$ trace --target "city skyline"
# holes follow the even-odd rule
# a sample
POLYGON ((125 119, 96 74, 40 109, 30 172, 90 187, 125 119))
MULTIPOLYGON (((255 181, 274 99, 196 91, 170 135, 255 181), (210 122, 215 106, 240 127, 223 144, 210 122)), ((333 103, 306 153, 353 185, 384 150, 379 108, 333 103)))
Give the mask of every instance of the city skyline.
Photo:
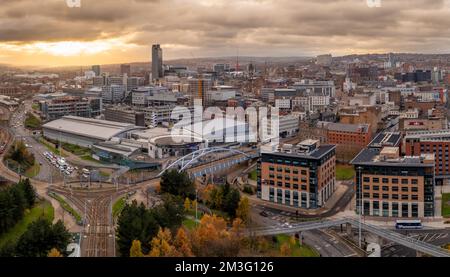
POLYGON ((447 43, 450 8, 448 1, 401 0, 389 1, 380 1, 381 7, 371 7, 366 0, 312 1, 258 0, 212 1, 199 0, 141 1, 122 0, 106 1, 81 0, 81 8, 69 7, 65 0, 45 0, 36 5, 35 1, 24 0, 20 1, 2 1, 0 36, 0 63, 21 66, 60 66, 138 62, 149 61, 149 50, 152 44, 160 44, 164 49, 165 60, 184 58, 217 57, 246 56, 269 56, 273 57, 300 56, 311 56, 330 53, 334 55, 399 52, 420 53, 450 53, 447 43))

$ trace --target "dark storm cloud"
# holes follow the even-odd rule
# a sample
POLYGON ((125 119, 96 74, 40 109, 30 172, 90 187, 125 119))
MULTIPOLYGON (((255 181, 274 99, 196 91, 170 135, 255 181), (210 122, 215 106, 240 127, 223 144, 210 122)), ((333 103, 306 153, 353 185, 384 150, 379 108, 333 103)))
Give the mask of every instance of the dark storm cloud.
POLYGON ((323 52, 341 53, 351 51, 368 51, 382 49, 390 49, 394 51, 418 51, 422 52, 447 51, 444 45, 449 43, 450 31, 450 6, 443 0, 381 0, 381 8, 369 8, 365 0, 182 0, 82 0, 82 8, 68 8, 64 0, 0 0, 0 43, 26 44, 38 41, 63 41, 72 40, 89 41, 127 36, 130 43, 146 46, 155 42, 172 46, 176 49, 196 49, 197 53, 226 54, 238 47, 249 54, 260 54, 296 53, 301 54, 323 52))

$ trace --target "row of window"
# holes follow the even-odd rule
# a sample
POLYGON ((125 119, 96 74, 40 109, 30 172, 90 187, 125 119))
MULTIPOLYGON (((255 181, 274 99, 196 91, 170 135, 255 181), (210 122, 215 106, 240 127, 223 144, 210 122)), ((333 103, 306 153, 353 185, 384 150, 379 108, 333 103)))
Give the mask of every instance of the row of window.
POLYGON ((403 194, 399 196, 399 194, 390 194, 368 193, 364 193, 363 196, 365 198, 384 199, 389 200, 387 199, 398 200, 403 200, 407 201, 412 200, 419 200, 419 196, 417 195, 413 195, 403 194))
MULTIPOLYGON (((304 184, 302 185, 296 184, 284 183, 283 185, 283 182, 277 182, 276 185, 279 187, 283 187, 291 189, 291 188, 297 190, 300 188, 302 190, 306 191, 308 188, 308 186, 304 184)), ((276 181, 270 180, 268 185, 275 186, 275 182, 276 181)))
MULTIPOLYGON (((384 191, 389 192, 387 191, 397 192, 399 191, 399 187, 397 186, 391 186, 393 187, 386 186, 382 186, 381 188, 383 192, 384 191)), ((368 185, 364 185, 363 187, 365 191, 373 189, 371 190, 376 191, 380 191, 380 186, 376 185, 371 185, 373 186, 368 185)), ((416 187, 410 187, 412 188, 406 187, 401 187, 401 191, 404 192, 418 192, 420 188, 416 187)))
MULTIPOLYGON (((410 217, 409 210, 409 203, 399 203, 393 202, 391 209, 392 217, 410 217), (400 206, 401 208, 401 215, 399 211, 400 206)), ((382 208, 380 213, 380 201, 372 201, 372 211, 371 215, 376 216, 381 216, 386 217, 390 216, 389 211, 389 203, 385 202, 381 202, 381 206, 382 208)), ((418 209, 418 203, 411 203, 411 217, 415 218, 419 216, 418 209)), ((370 202, 364 201, 364 214, 370 215, 370 202)))
POLYGON ((403 179, 399 180, 398 178, 392 178, 390 181, 389 178, 382 178, 374 177, 372 178, 368 177, 364 177, 363 180, 366 183, 372 182, 373 183, 378 183, 382 182, 384 184, 388 184, 390 183, 395 184, 399 184, 399 182, 404 185, 412 184, 413 185, 418 185, 418 179, 403 179))
MULTIPOLYGON (((294 174, 298 174, 300 173, 302 175, 307 175, 307 171, 305 170, 300 170, 300 171, 297 169, 293 169, 292 172, 294 174)), ((277 167, 276 171, 279 173, 281 173, 283 172, 283 168, 281 167, 277 167)), ((289 168, 284 168, 284 172, 287 173, 291 174, 291 169, 289 168)), ((268 170, 272 172, 275 171, 275 167, 271 166, 268 168, 270 169, 268 170)))
POLYGON ((282 179, 289 181, 292 179, 294 182, 299 182, 297 181, 301 180, 301 182, 307 182, 308 179, 303 177, 299 179, 298 177, 292 177, 289 175, 284 175, 284 176, 279 174, 275 176, 274 174, 269 174, 269 178, 273 179, 284 180, 282 179))

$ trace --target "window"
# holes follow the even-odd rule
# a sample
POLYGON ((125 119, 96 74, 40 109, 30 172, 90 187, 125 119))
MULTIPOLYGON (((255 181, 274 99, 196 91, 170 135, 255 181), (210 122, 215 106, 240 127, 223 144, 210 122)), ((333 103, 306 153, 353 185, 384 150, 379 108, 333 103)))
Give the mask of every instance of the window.
POLYGON ((417 185, 418 184, 418 180, 416 179, 412 179, 411 182, 413 185, 417 185))
POLYGON ((409 188, 407 187, 402 187, 402 192, 408 192, 409 190, 409 188))
POLYGON ((380 189, 380 187, 378 186, 373 186, 373 190, 375 191, 379 191, 380 189))
POLYGON ((399 195, 397 194, 393 194, 392 197, 392 199, 397 200, 399 199, 399 195))
POLYGON ((364 188, 364 190, 370 190, 370 186, 369 185, 365 185, 364 188))
POLYGON ((409 207, 407 203, 403 203, 402 206, 402 217, 409 217, 409 207))
POLYGON ((380 182, 379 178, 373 178, 373 183, 379 183, 380 182))
POLYGON ((370 178, 368 177, 364 177, 363 180, 365 182, 370 182, 370 178))
POLYGON ((399 188, 395 186, 396 187, 392 187, 392 191, 398 192, 399 190, 399 188))
POLYGON ((389 203, 385 202, 384 201, 382 206, 383 208, 383 217, 388 217, 389 215, 389 203))
POLYGON ((379 193, 373 193, 373 198, 379 198, 380 197, 379 193))
POLYGON ((389 183, 389 179, 387 178, 383 178, 382 180, 383 184, 385 184, 389 183))
POLYGON ((412 217, 418 217, 418 204, 414 203, 411 205, 412 215, 412 217))
POLYGON ((365 198, 370 198, 370 193, 364 193, 363 196, 365 198))
POLYGON ((305 170, 301 170, 301 174, 303 175, 307 175, 307 171, 305 170))
POLYGON ((306 185, 302 185, 301 188, 302 190, 306 191, 307 190, 307 186, 306 185))
POLYGON ((282 187, 283 183, 281 182, 277 182, 277 185, 278 187, 282 187))
POLYGON ((269 184, 270 182, 270 185, 275 185, 275 182, 272 180, 270 180, 269 184))
POLYGON ((300 172, 296 169, 294 169, 293 172, 294 174, 298 174, 300 172))
POLYGON ((401 182, 404 186, 405 185, 409 184, 409 180, 407 179, 402 179, 401 182))
POLYGON ((285 188, 290 188, 291 187, 290 183, 285 183, 285 188))
POLYGON ((412 195, 412 198, 410 199, 414 200, 418 200, 418 195, 412 195))
POLYGON ((299 187, 299 185, 298 184, 294 184, 293 187, 293 189, 298 189, 299 187))
POLYGON ((389 187, 387 186, 383 186, 382 189, 384 191, 389 191, 389 187))
POLYGON ((418 187, 412 187, 411 190, 413 192, 418 192, 418 187))
POLYGON ((290 173, 291 171, 289 168, 285 168, 285 173, 290 173))
POLYGON ((398 179, 394 178, 392 180, 393 185, 394 184, 398 184, 398 179))
POLYGON ((399 204, 394 202, 393 204, 392 202, 392 216, 394 217, 398 217, 399 213, 399 204))
POLYGON ((383 194, 382 197, 384 199, 389 199, 389 194, 383 194))
POLYGON ((379 216, 380 214, 380 206, 378 201, 374 201, 373 204, 373 215, 375 216, 379 216))
POLYGON ((402 200, 409 200, 409 195, 402 195, 402 200))

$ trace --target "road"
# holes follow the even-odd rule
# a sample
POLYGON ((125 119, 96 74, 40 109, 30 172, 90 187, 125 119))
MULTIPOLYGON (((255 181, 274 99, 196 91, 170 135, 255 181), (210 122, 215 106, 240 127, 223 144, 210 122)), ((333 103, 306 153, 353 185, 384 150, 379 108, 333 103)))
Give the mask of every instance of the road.
MULTIPOLYGON (((450 230, 414 230, 406 232, 404 231, 400 232, 411 238, 437 246, 443 246, 450 243, 450 230)), ((387 244, 382 246, 382 257, 416 257, 416 251, 393 242, 387 244)))
POLYGON ((62 181, 62 176, 59 170, 57 170, 54 166, 50 164, 43 154, 44 152, 48 151, 47 148, 37 141, 33 136, 31 132, 24 127, 24 123, 26 115, 26 113, 32 110, 32 104, 30 100, 26 100, 12 115, 10 121, 10 126, 9 130, 16 139, 20 139, 24 140, 24 142, 32 147, 27 150, 31 151, 34 155, 36 160, 40 165, 40 170, 38 175, 34 179, 41 181, 51 182, 55 182, 62 181))

